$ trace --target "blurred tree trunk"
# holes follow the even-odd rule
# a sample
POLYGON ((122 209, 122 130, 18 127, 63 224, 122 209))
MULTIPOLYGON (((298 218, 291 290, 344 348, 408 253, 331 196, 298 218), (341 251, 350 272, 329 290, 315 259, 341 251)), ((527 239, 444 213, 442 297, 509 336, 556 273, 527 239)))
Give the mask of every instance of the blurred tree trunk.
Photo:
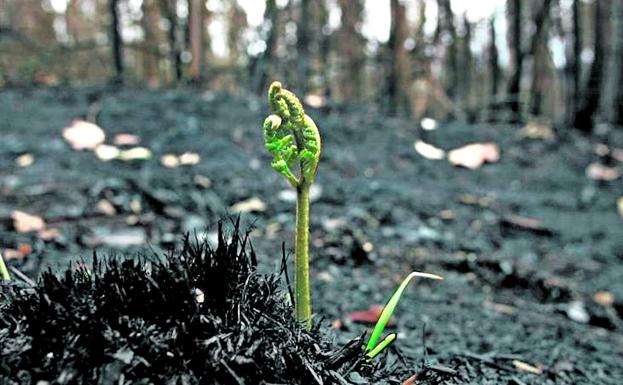
POLYGON ((442 28, 444 30, 448 33, 450 39, 447 54, 447 70, 445 72, 446 77, 445 88, 447 96, 452 100, 457 96, 457 91, 460 87, 458 53, 457 34, 454 19, 454 15, 452 11, 450 0, 438 0, 438 11, 442 16, 443 23, 442 28))
POLYGON ((276 57, 278 37, 279 10, 275 0, 267 0, 264 15, 263 27, 265 46, 264 50, 255 61, 253 72, 254 83, 253 87, 257 93, 262 94, 268 85, 269 78, 272 74, 273 67, 275 63, 276 57))
POLYGON ((497 47, 496 39, 495 20, 495 16, 491 16, 489 23, 489 40, 488 53, 489 71, 491 76, 490 91, 490 98, 492 103, 495 103, 500 82, 500 76, 499 55, 497 47))
POLYGON ((580 0, 573 0, 572 7, 572 17, 571 48, 567 60, 567 67, 566 69, 568 81, 568 99, 567 124, 573 125, 580 105, 580 82, 582 69, 581 65, 582 33, 580 9, 580 0))
POLYGON ((588 81, 582 93, 582 103, 580 108, 575 115, 574 126, 580 130, 588 133, 592 131, 594 114, 598 111, 602 89, 603 74, 605 70, 605 57, 604 40, 608 34, 610 19, 609 11, 610 9, 610 0, 596 0, 594 3, 594 40, 593 47, 594 57, 591 66, 588 81))
POLYGON ((246 54, 246 48, 243 39, 243 32, 247 27, 247 20, 245 11, 238 5, 237 1, 231 1, 231 6, 228 18, 227 47, 228 45, 230 62, 235 66, 238 65, 241 57, 246 54))
POLYGON ((509 25, 509 34, 508 38, 511 55, 512 72, 510 78, 507 91, 509 99, 509 106, 512 113, 512 122, 519 122, 521 119, 520 89, 523 70, 523 62, 524 56, 521 44, 522 40, 521 5, 521 0, 507 0, 507 14, 509 25))
POLYGON ((532 37, 530 48, 532 59, 532 75, 530 109, 531 114, 536 115, 541 115, 541 111, 543 95, 545 85, 546 57, 548 52, 547 39, 547 26, 551 8, 552 0, 543 0, 541 6, 536 13, 534 21, 535 31, 532 37))
POLYGON ((364 70, 366 54, 365 53, 365 41, 360 31, 363 20, 364 5, 362 0, 339 0, 338 3, 342 13, 341 27, 337 34, 337 45, 336 50, 339 56, 340 65, 339 86, 342 97, 347 100, 361 99, 364 95, 364 70))
POLYGON ((463 33, 464 33, 462 41, 462 75, 463 73, 461 84, 461 103, 468 116, 470 115, 471 103, 471 99, 473 60, 471 49, 472 33, 472 27, 467 17, 467 14, 463 14, 463 33))
POLYGON ((160 73, 159 69, 160 53, 159 49, 160 41, 159 25, 160 23, 160 14, 155 2, 155 0, 143 0, 142 7, 143 16, 141 20, 142 26, 144 33, 144 42, 145 46, 142 55, 142 62, 144 77, 148 85, 155 86, 160 83, 160 73))
POLYGON ((331 61, 331 57, 333 46, 333 34, 329 34, 329 12, 326 0, 318 1, 318 15, 321 34, 320 39, 318 43, 319 59, 317 74, 319 79, 320 84, 319 85, 322 90, 322 93, 327 99, 331 97, 331 61))
POLYGON ((623 127, 623 86, 620 85, 623 83, 623 4, 618 3, 616 16, 617 28, 616 32, 613 36, 614 42, 613 41, 616 57, 616 61, 618 72, 618 78, 615 80, 618 85, 615 90, 614 103, 614 122, 623 127))
POLYGON ((189 0, 189 31, 191 52, 190 75, 191 81, 195 84, 201 84, 204 73, 204 24, 205 2, 204 0, 189 0))
POLYGON ((169 27, 167 32, 170 58, 170 65, 174 82, 177 83, 182 79, 182 65, 180 51, 177 36, 177 31, 178 23, 175 5, 175 1, 165 0, 159 0, 161 13, 168 23, 169 27))
POLYGON ((123 77, 124 68, 123 61, 123 51, 119 17, 118 0, 110 0, 109 4, 111 19, 110 31, 112 43, 112 51, 115 73, 113 81, 117 83, 123 83, 123 77))
POLYGON ((390 35, 388 43, 388 47, 390 52, 390 64, 388 84, 389 112, 393 113, 400 111, 408 110, 409 100, 406 92, 410 82, 410 68, 409 56, 405 48, 405 42, 408 37, 409 32, 405 5, 398 0, 390 0, 391 12, 391 16, 390 35))
POLYGON ((311 24, 312 20, 311 21, 312 11, 309 7, 314 3, 310 0, 301 0, 300 7, 300 19, 297 28, 297 51, 298 55, 297 59, 298 79, 297 89, 303 95, 307 93, 310 62, 311 24))

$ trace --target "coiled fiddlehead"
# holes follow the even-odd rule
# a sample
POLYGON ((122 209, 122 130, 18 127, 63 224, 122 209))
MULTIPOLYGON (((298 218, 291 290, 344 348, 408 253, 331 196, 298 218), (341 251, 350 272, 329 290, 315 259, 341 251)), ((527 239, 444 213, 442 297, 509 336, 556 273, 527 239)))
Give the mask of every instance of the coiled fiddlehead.
POLYGON ((318 129, 314 121, 304 113, 303 107, 297 96, 290 91, 283 88, 280 82, 273 82, 270 86, 268 93, 268 101, 273 114, 268 116, 264 121, 263 128, 265 147, 274 157, 271 165, 276 171, 285 176, 293 187, 312 184, 316 174, 321 151, 321 142, 318 129), (297 165, 299 169, 297 174, 293 170, 297 165))

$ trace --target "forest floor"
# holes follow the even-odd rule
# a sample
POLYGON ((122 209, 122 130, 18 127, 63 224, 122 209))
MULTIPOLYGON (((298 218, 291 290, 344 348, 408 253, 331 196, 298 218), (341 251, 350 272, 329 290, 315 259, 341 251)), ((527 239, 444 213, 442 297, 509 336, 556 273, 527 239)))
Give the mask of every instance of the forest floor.
MULTIPOLYGON (((320 127, 324 146, 311 215, 311 262, 314 308, 324 324, 334 326, 338 343, 362 332, 366 326, 355 323, 348 316, 373 304, 383 304, 401 279, 412 269, 444 275, 443 282, 417 281, 397 308, 395 328, 399 337, 392 355, 412 365, 420 383, 474 384, 623 384, 623 219, 617 211, 617 199, 623 195, 622 180, 596 181, 584 175, 588 165, 598 160, 599 141, 569 131, 559 132, 555 140, 525 138, 517 126, 452 123, 426 133, 426 141, 446 150, 475 142, 495 142, 500 148, 500 160, 475 170, 456 167, 443 160, 426 160, 413 149, 419 134, 412 120, 385 117, 373 109, 356 107, 332 111, 308 109, 320 127)), ((264 100, 184 90, 167 91, 57 88, 4 90, 0 92, 0 249, 13 267, 33 278, 46 267, 58 268, 73 260, 88 262, 94 248, 101 254, 162 253, 179 243, 184 231, 211 238, 216 234, 215 222, 242 207, 244 221, 253 226, 252 241, 264 271, 276 271, 281 261, 281 243, 292 249, 293 195, 283 179, 269 168, 270 159, 262 144, 261 122, 268 112, 264 100), (108 144, 116 133, 135 134, 152 153, 152 159, 102 162, 92 151, 73 151, 62 138, 61 129, 90 111, 97 111, 97 124, 106 131, 108 144), (15 209, 43 218, 46 231, 17 232, 14 214, 15 209), (160 157, 166 153, 196 152, 202 160, 193 166, 163 167, 160 157)), ((623 135, 611 135, 611 148, 623 148, 623 135)))

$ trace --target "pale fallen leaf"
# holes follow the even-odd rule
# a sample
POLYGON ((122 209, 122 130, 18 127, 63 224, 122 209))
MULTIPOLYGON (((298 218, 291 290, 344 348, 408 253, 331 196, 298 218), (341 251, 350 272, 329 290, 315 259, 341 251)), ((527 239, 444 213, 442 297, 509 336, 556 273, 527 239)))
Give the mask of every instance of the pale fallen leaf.
POLYGON ((542 366, 536 366, 517 360, 513 360, 512 362, 516 369, 522 371, 530 373, 537 375, 541 375, 543 373, 543 369, 542 366))
POLYGON ((38 231, 45 228, 45 222, 41 217, 29 214, 21 211, 16 210, 12 212, 11 217, 13 220, 13 226, 17 232, 22 233, 34 231, 38 231))
POLYGON ((120 151, 117 147, 109 145, 102 144, 98 146, 97 146, 95 150, 95 153, 98 158, 99 159, 103 161, 109 161, 115 159, 119 156, 120 152, 120 151))
POLYGON ((566 312, 569 318, 574 321, 581 323, 588 323, 590 319, 590 316, 587 311, 583 302, 581 301, 574 301, 569 304, 566 312))
POLYGON ((623 196, 617 199, 617 206, 618 212, 621 217, 623 217, 623 196))
POLYGON ((193 176, 193 182, 198 186, 205 189, 211 187, 212 183, 211 179, 203 175, 197 174, 193 176))
POLYGON ((63 137, 70 145, 75 150, 94 150, 99 145, 103 143, 105 139, 105 132, 97 125, 80 119, 76 119, 67 127, 63 128, 62 133, 63 137))
POLYGON ((438 125, 437 121, 431 118, 425 118, 421 119, 420 124, 423 130, 430 131, 437 129, 438 125))
POLYGON ((607 291, 597 291, 593 296, 593 300, 598 304, 604 306, 610 306, 614 303, 615 299, 613 294, 611 292, 607 291))
POLYGON ((403 381, 402 385, 413 385, 417 384, 418 373, 415 374, 408 378, 404 381, 403 381))
POLYGON ((121 134, 116 134, 113 139, 113 144, 118 145, 116 146, 129 145, 136 145, 141 142, 140 141, 140 137, 136 136, 136 135, 125 133, 119 133, 121 134))
POLYGON ((326 102, 325 98, 321 95, 315 94, 307 94, 304 99, 305 103, 306 104, 313 108, 319 108, 323 107, 326 103, 326 102))
POLYGON ((23 168, 31 166, 34 162, 34 160, 35 160, 33 155, 29 153, 27 153, 20 156, 15 159, 15 163, 18 167, 22 167, 23 168))
POLYGON ((491 163, 499 161, 499 147, 493 143, 474 143, 453 150, 448 153, 448 159, 451 164, 464 167, 473 170, 480 168, 485 163, 491 163))
POLYGON ((198 304, 199 303, 203 303, 205 300, 205 295, 203 291, 198 288, 196 288, 195 291, 195 298, 198 304))
MULTIPOLYGON (((384 308, 384 306, 380 304, 371 304, 368 309, 368 310, 352 312, 348 314, 348 317, 352 322, 368 324, 372 324, 376 323, 380 316, 384 308)), ((388 325, 391 326, 395 323, 395 318, 392 316, 388 322, 388 325)))
POLYGON ((5 261, 14 260, 19 260, 24 258, 25 256, 19 250, 7 248, 8 249, 5 249, 3 254, 4 258, 5 261))
POLYGON ((148 148, 142 147, 134 147, 127 150, 122 150, 119 155, 118 158, 125 161, 138 160, 145 160, 151 158, 152 154, 148 148))
POLYGON ((445 151, 430 144, 424 142, 418 139, 414 144, 414 149, 415 147, 416 152, 425 158, 435 160, 440 160, 445 158, 445 151))
POLYGON ((609 167, 602 165, 598 163, 590 163, 585 172, 587 177, 594 180, 603 181, 611 181, 616 180, 620 175, 618 167, 609 167))
POLYGON ((56 239, 60 237, 61 233, 59 229, 55 228, 45 228, 43 229, 38 231, 38 235, 41 240, 46 241, 51 241, 56 239))
POLYGON ((101 199, 96 205, 96 208, 98 212, 102 213, 107 216, 112 216, 116 215, 117 212, 115 208, 112 204, 112 203, 105 199, 101 199))
POLYGON ((554 132, 549 124, 542 122, 535 121, 531 121, 525 126, 516 133, 519 138, 524 138, 540 140, 554 140, 554 132))
POLYGON ((179 163, 179 158, 174 154, 166 154, 161 156, 160 161, 161 165, 167 168, 174 168, 179 166, 180 162, 179 163))
POLYGON ((26 243, 19 243, 17 249, 5 249, 3 254, 6 261, 11 260, 17 260, 22 259, 31 253, 33 250, 31 245, 26 243))
POLYGON ((192 152, 186 152, 179 156, 179 161, 180 165, 195 165, 199 163, 200 162, 200 158, 199 154, 192 152))
POLYGON ((266 204, 260 199, 256 197, 252 197, 250 198, 236 203, 229 208, 233 212, 245 213, 254 212, 262 212, 266 210, 266 204))

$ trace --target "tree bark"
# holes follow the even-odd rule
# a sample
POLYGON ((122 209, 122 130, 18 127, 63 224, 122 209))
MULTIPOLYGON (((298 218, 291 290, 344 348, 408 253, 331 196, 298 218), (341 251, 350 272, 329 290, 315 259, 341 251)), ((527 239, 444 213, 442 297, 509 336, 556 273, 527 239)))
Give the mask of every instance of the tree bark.
POLYGON ((263 94, 265 89, 268 85, 269 78, 276 59, 276 54, 278 39, 278 33, 279 11, 275 0, 267 0, 264 15, 264 40, 266 45, 265 49, 259 56, 255 62, 254 67, 254 83, 253 87, 258 94, 263 94))
POLYGON ((589 78, 583 92, 583 102, 574 119, 574 127, 584 132, 588 133, 592 131, 593 125, 593 118, 599 108, 602 86, 603 74, 605 70, 605 57, 604 40, 609 29, 610 18, 609 16, 610 0, 596 0, 594 4, 594 41, 593 45, 594 57, 590 70, 589 78))
POLYGON ((496 98, 499 87, 500 81, 500 76, 499 55, 497 47, 496 38, 495 22, 495 18, 496 17, 492 16, 489 22, 489 42, 488 53, 489 71, 491 75, 490 92, 489 92, 491 101, 494 102, 496 98))
POLYGON ((339 56, 340 69, 339 70, 339 87, 341 95, 345 100, 361 99, 364 95, 364 68, 366 59, 365 50, 365 40, 359 31, 363 20, 364 5, 362 0, 339 0, 338 3, 342 13, 342 24, 340 29, 337 34, 337 52, 339 56))
POLYGON ((121 36, 118 4, 118 0, 110 0, 109 5, 111 17, 111 23, 110 28, 112 44, 112 53, 115 72, 113 80, 116 83, 123 83, 123 77, 124 68, 123 59, 123 44, 121 36))
POLYGON ((159 84, 160 80, 159 62, 160 60, 159 53, 160 35, 158 27, 160 19, 159 11, 154 0, 143 0, 142 7, 143 17, 141 21, 144 33, 144 39, 145 47, 142 53, 142 59, 143 75, 148 85, 155 86, 159 84))
POLYGON ((189 29, 191 53, 190 73, 191 81, 196 84, 200 84, 203 80, 204 68, 204 14, 205 2, 202 0, 189 0, 189 29))
MULTIPOLYGON (((615 40, 614 44, 615 54, 617 58, 618 79, 614 79, 619 85, 623 83, 623 4, 619 3, 618 2, 617 7, 616 21, 617 19, 617 31, 614 37, 615 40)), ((623 126, 623 87, 619 86, 615 90, 614 105, 614 121, 618 126, 623 126)))
POLYGON ((569 125, 573 125, 580 106, 580 82, 582 69, 581 64, 582 36, 582 30, 580 12, 580 0, 573 0, 572 7, 572 27, 571 38, 572 42, 567 63, 568 93, 568 102, 567 121, 569 125))
POLYGON ((547 53, 547 27, 552 1, 553 0, 543 0, 542 4, 536 14, 534 24, 536 28, 531 40, 532 74, 530 109, 531 114, 540 116, 542 103, 544 87, 545 57, 547 53))
POLYGON ((452 11, 450 0, 438 0, 438 11, 442 15, 443 27, 449 35, 450 39, 447 55, 447 59, 448 67, 446 71, 446 84, 445 88, 447 96, 451 99, 454 99, 457 94, 457 90, 460 88, 459 71, 457 35, 454 19, 454 15, 452 11))
POLYGON ((311 10, 310 8, 312 1, 308 0, 301 0, 300 7, 300 18, 297 30, 297 51, 298 55, 297 59, 298 75, 298 83, 297 88, 301 94, 305 95, 307 91, 310 62, 310 53, 311 33, 310 29, 311 19, 311 10))
POLYGON ((389 112, 394 113, 400 111, 408 110, 408 98, 405 90, 409 87, 409 75, 410 69, 409 56, 405 48, 405 42, 408 37, 408 26, 406 16, 406 7, 398 0, 391 0, 390 4, 391 8, 391 20, 390 35, 388 43, 390 54, 390 64, 388 84, 389 112))
POLYGON ((174 82, 177 83, 182 79, 182 65, 180 51, 177 36, 177 30, 178 24, 176 11, 174 5, 168 0, 159 0, 161 12, 164 17, 169 23, 169 27, 167 32, 169 49, 170 65, 174 82))
POLYGON ((521 7, 521 0, 508 0, 507 5, 507 11, 510 25, 509 32, 509 49, 511 53, 512 73, 509 81, 507 93, 509 98, 509 106, 512 113, 512 122, 519 122, 521 118, 520 89, 523 72, 523 62, 524 56, 521 44, 522 40, 521 7))

